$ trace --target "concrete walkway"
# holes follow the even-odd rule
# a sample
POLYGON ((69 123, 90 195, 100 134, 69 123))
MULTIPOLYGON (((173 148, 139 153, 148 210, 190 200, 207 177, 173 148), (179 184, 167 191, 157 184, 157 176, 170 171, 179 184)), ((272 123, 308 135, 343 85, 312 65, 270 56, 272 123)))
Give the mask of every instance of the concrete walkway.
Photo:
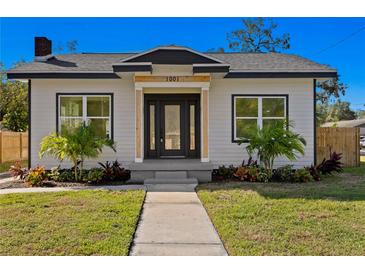
POLYGON ((162 187, 156 187, 152 190, 148 190, 142 214, 133 243, 130 255, 169 255, 173 256, 190 255, 190 256, 197 255, 211 256, 216 255, 227 255, 226 251, 216 231, 198 197, 193 188, 183 190, 179 189, 178 192, 174 192, 171 186, 165 192, 162 187))

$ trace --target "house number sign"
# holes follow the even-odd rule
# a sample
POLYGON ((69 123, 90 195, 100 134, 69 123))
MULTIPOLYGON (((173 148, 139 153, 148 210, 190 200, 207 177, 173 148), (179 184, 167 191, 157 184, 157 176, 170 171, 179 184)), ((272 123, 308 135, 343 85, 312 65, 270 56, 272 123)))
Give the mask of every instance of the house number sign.
POLYGON ((180 77, 178 76, 166 76, 166 81, 169 82, 179 82, 180 81, 180 77))

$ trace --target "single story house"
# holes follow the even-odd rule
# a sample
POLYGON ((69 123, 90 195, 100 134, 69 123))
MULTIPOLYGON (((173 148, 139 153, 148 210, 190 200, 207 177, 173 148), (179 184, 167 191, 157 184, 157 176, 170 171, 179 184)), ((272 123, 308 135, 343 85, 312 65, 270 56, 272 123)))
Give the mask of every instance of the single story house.
MULTIPOLYGON (((26 80, 29 84, 30 127, 29 132, 29 166, 43 165, 50 168, 59 164, 56 160, 49 158, 39 159, 38 155, 41 139, 53 131, 62 132, 63 128, 76 126, 83 122, 90 122, 100 135, 113 138, 117 145, 117 153, 106 148, 101 158, 87 161, 86 166, 96 166, 98 161, 113 160, 117 159, 132 170, 132 181, 155 177, 158 171, 186 171, 187 177, 196 178, 200 181, 209 181, 212 169, 221 165, 238 165, 248 156, 244 145, 238 146, 237 142, 239 138, 247 136, 247 129, 256 125, 262 127, 277 119, 287 119, 294 122, 296 131, 306 139, 305 155, 292 164, 296 167, 308 166, 315 161, 315 93, 316 81, 336 77, 337 73, 335 69, 295 55, 276 53, 204 53, 182 46, 162 46, 137 53, 86 53, 53 55, 51 41, 44 37, 35 37, 35 60, 10 70, 7 74, 10 79, 26 80)), ((278 159, 277 165, 289 164, 285 159, 278 159)))
POLYGON ((354 128, 352 127, 360 128, 360 134, 361 136, 365 136, 365 119, 358 119, 354 120, 345 120, 334 122, 329 122, 325 123, 320 127, 347 127, 354 128))

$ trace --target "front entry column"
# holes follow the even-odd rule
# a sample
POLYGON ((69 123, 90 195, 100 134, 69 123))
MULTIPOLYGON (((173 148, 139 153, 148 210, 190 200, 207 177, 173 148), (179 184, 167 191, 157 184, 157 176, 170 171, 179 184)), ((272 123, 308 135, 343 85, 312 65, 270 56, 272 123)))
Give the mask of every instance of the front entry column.
POLYGON ((207 88, 202 88, 201 93, 201 137, 202 135, 201 142, 201 162, 209 162, 209 89, 207 88))
POLYGON ((135 162, 143 162, 143 141, 142 143, 143 137, 142 139, 143 133, 143 92, 142 88, 136 88, 135 91, 135 162))

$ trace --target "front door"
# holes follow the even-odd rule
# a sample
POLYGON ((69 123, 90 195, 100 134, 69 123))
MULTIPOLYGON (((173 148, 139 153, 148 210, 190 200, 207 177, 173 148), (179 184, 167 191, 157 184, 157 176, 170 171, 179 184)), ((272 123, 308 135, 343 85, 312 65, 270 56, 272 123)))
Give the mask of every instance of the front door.
POLYGON ((166 94, 145 94, 145 152, 146 158, 195 158, 199 157, 199 146, 200 142, 199 127, 200 118, 199 111, 199 94, 170 95, 166 94))

